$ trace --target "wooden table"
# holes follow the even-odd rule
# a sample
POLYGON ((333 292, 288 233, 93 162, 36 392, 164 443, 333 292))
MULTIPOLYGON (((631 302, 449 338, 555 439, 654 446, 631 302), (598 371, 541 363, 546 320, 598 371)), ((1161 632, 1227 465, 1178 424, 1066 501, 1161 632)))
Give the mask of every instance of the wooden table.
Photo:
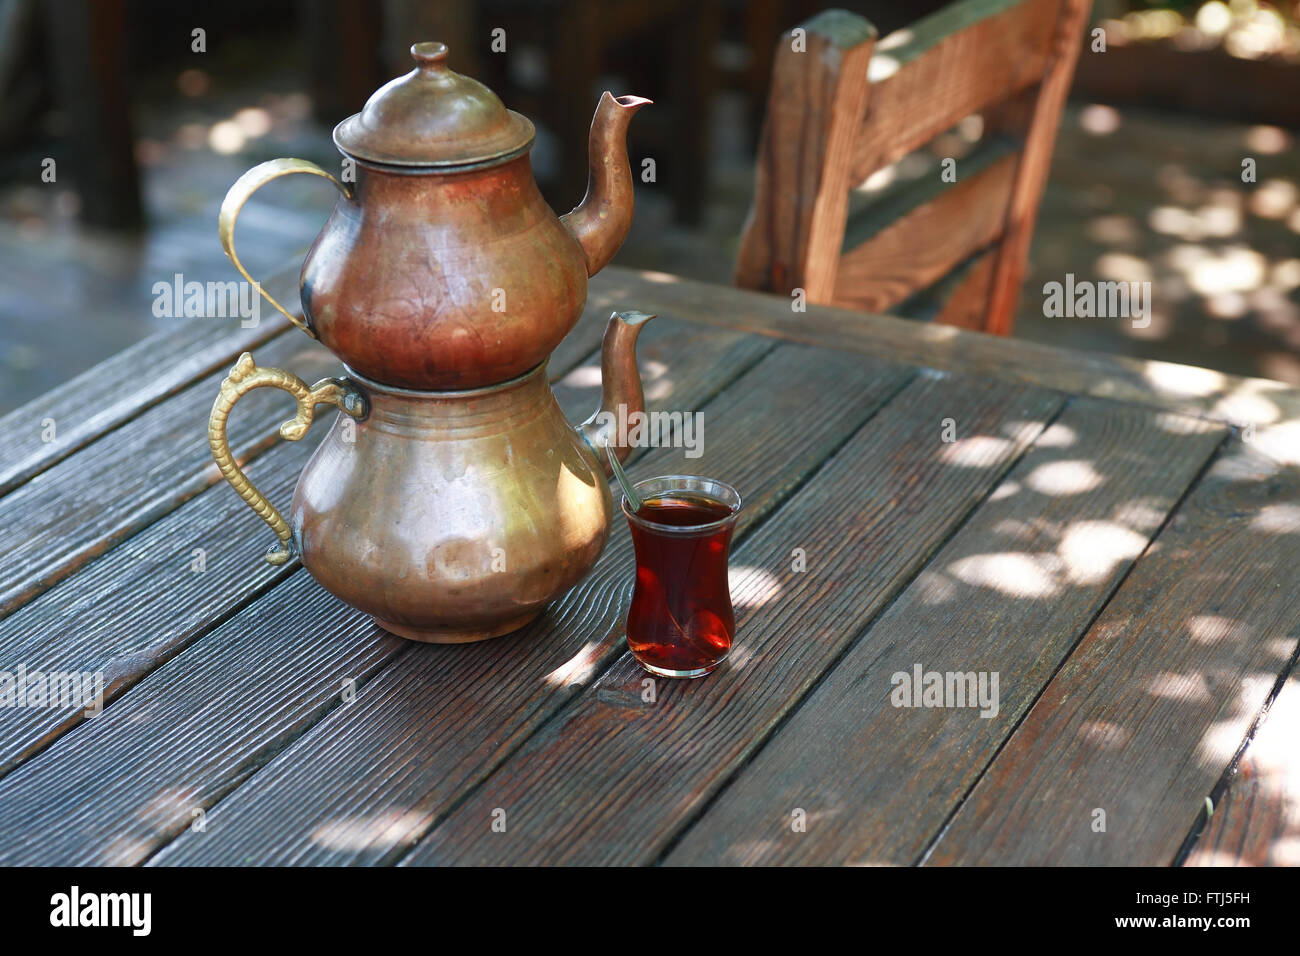
MULTIPOLYGON (((728 664, 704 681, 651 683, 626 653, 622 625, 631 584, 630 536, 620 524, 593 574, 525 632, 473 646, 424 646, 391 637, 320 589, 304 570, 262 562, 270 533, 220 480, 207 452, 206 419, 220 380, 242 350, 310 379, 333 371, 333 358, 285 323, 188 322, 119 356, 0 421, 0 670, 103 672, 107 703, 99 716, 51 706, 0 707, 0 862, 85 864, 316 863, 1060 863, 1295 862, 1298 830, 1295 741, 1271 718, 1296 712, 1300 689, 1293 671, 1300 634, 1300 395, 1283 385, 1176 366, 1073 353, 946 328, 817 308, 794 314, 784 299, 611 267, 594 282, 586 316, 549 365, 562 406, 576 419, 595 407, 601 322, 614 307, 657 311, 639 349, 652 408, 703 411, 704 457, 648 448, 630 462, 633 477, 688 470, 731 481, 746 498, 732 557, 739 636, 728 664), (919 671, 998 677, 998 707, 898 706, 901 681, 919 671)), ((291 410, 282 396, 260 391, 240 404, 231 431, 254 480, 283 503, 322 430, 296 444, 274 439, 291 410)))

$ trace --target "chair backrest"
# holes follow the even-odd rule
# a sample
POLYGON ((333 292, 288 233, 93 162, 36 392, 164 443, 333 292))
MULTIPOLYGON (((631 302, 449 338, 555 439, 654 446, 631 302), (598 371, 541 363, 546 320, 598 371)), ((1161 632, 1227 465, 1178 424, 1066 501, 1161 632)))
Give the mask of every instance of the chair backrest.
POLYGON ((961 0, 880 40, 869 21, 842 10, 826 10, 783 36, 778 45, 757 163, 755 197, 742 237, 734 281, 744 287, 789 294, 802 288, 807 301, 878 312, 928 299, 936 321, 1008 335, 1061 113, 1076 62, 1090 0, 961 0), (936 165, 935 171, 859 211, 850 201, 858 185, 976 113, 983 118, 983 136, 972 154, 936 165))

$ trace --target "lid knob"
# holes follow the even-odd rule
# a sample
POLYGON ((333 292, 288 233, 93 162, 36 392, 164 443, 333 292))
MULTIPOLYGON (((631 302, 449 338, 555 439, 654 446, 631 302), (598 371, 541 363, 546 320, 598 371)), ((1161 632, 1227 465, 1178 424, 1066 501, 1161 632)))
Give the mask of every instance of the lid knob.
POLYGON ((411 44, 410 53, 421 70, 445 70, 448 48, 444 43, 435 41, 428 41, 411 44))
POLYGON ((441 42, 424 41, 409 46, 416 68, 384 85, 369 98, 361 112, 346 119, 335 128, 334 142, 346 155, 377 164, 436 169, 459 168, 504 162, 526 152, 534 140, 534 128, 527 119, 506 109, 498 97, 484 85, 449 68, 447 45, 441 42))

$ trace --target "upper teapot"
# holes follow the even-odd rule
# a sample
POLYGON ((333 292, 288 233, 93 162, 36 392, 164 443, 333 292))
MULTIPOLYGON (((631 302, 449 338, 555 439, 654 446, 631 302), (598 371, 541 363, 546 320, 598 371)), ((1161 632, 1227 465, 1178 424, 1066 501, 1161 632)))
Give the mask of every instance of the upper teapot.
POLYGON ((410 47, 417 68, 377 89, 363 109, 334 128, 333 142, 355 165, 355 183, 345 183, 307 160, 275 159, 248 170, 230 189, 220 209, 219 231, 223 247, 238 270, 280 311, 330 349, 354 372, 384 384, 417 390, 467 390, 516 378, 543 361, 575 325, 585 304, 588 278, 606 265, 624 241, 633 216, 633 186, 625 139, 629 120, 649 99, 602 94, 589 137, 590 175, 586 196, 576 209, 558 218, 541 198, 527 157, 535 136, 532 122, 505 107, 485 85, 449 70, 444 44, 428 41, 410 47), (251 278, 234 252, 233 234, 238 212, 254 191, 270 180, 291 173, 308 173, 331 179, 342 194, 304 261, 300 278, 304 322, 290 314, 251 278))

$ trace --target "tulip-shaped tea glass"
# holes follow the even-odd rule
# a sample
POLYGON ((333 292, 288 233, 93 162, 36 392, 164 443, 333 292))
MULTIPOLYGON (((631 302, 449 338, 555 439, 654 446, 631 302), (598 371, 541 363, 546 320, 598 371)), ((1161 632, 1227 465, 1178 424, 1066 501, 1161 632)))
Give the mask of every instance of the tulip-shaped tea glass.
POLYGON ((708 478, 689 476, 664 476, 637 482, 633 489, 644 503, 635 513, 625 496, 622 505, 631 529, 636 559, 636 579, 627 621, 627 642, 634 657, 650 672, 666 677, 693 678, 709 674, 726 658, 733 640, 735 624, 728 582, 728 559, 731 540, 741 504, 740 496, 730 485, 708 478))

